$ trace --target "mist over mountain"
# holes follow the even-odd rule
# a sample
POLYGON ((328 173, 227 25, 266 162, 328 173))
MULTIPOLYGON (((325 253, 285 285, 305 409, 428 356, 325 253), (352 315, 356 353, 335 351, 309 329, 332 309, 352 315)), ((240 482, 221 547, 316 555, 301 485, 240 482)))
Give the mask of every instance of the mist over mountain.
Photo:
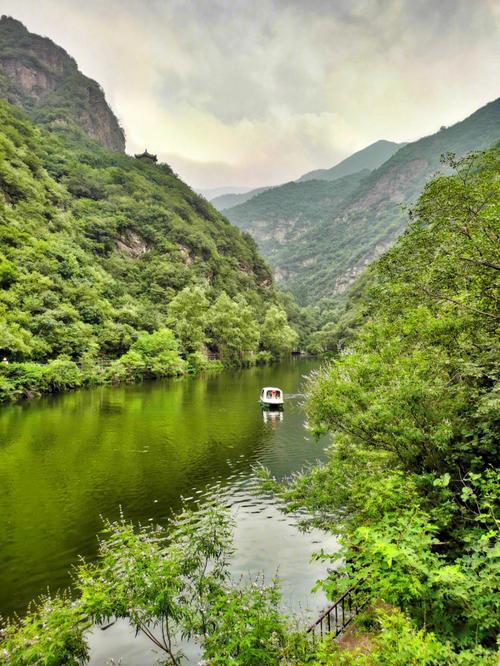
POLYGON ((380 140, 348 157, 329 169, 319 169, 308 172, 299 178, 298 182, 313 180, 331 180, 358 172, 364 169, 372 170, 379 167, 406 143, 397 143, 385 140, 380 140))
MULTIPOLYGON (((303 182, 311 180, 327 180, 332 181, 338 178, 365 170, 371 170, 379 166, 395 153, 398 149, 406 144, 400 144, 384 140, 379 140, 328 169, 320 169, 309 172, 292 182, 303 182)), ((243 192, 228 192, 218 196, 208 197, 212 204, 220 211, 242 204, 263 192, 273 187, 269 186, 253 189, 247 189, 243 192)))
POLYGON ((229 194, 244 194, 251 191, 253 188, 251 187, 237 186, 219 186, 221 187, 216 187, 204 189, 202 188, 197 188, 196 191, 207 199, 207 200, 211 201, 215 198, 229 194))
POLYGON ((250 189, 245 192, 239 193, 227 193, 210 199, 211 204, 220 211, 223 211, 228 208, 244 203, 257 195, 270 189, 271 187, 263 187, 254 189, 250 189))
POLYGON ((270 263, 280 284, 293 292, 301 303, 310 303, 323 296, 330 296, 344 292, 366 266, 391 245, 407 224, 408 214, 401 206, 410 204, 421 191, 426 183, 441 167, 440 157, 449 151, 458 156, 488 147, 500 139, 500 98, 483 107, 461 122, 402 147, 380 166, 372 171, 345 176, 339 184, 339 180, 327 181, 312 180, 286 184, 253 197, 245 203, 225 210, 228 219, 255 238, 264 256, 270 263))

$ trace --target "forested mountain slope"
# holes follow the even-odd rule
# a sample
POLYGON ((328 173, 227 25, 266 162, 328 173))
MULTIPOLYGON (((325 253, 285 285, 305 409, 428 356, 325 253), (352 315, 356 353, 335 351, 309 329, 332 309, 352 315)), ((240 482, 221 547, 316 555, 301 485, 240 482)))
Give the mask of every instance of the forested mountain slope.
MULTIPOLYGON (((279 187, 273 188, 257 196, 245 204, 229 209, 225 213, 232 222, 242 229, 248 230, 256 240, 262 252, 274 268, 277 278, 287 285, 287 280, 293 269, 292 265, 283 260, 283 254, 289 246, 293 245, 295 250, 300 247, 305 256, 308 251, 309 244, 316 228, 323 220, 342 208, 370 172, 367 170, 332 181, 313 180, 301 183, 291 182, 279 187), (307 246, 303 246, 303 240, 307 236, 307 246)), ((299 258, 297 270, 304 263, 299 258)), ((320 243, 326 239, 318 238, 320 243)))
POLYGON ((329 169, 318 169, 307 173, 300 177, 297 182, 301 182, 311 180, 332 180, 361 171, 365 169, 372 170, 379 167, 393 155, 398 149, 407 144, 403 143, 400 144, 385 140, 380 140, 355 153, 329 169))
MULTIPOLYGON (((263 254, 271 263, 281 284, 292 291, 302 303, 310 303, 321 297, 343 292, 369 263, 391 245, 396 237, 406 227, 407 215, 400 205, 412 202, 425 185, 426 181, 441 168, 440 158, 443 153, 452 152, 458 156, 488 147, 500 138, 500 98, 479 110, 463 121, 403 147, 381 166, 359 181, 356 188, 343 197, 341 205, 334 205, 329 209, 320 201, 315 211, 315 198, 309 199, 310 218, 302 217, 300 229, 296 230, 296 222, 301 212, 288 200, 287 192, 292 191, 289 184, 259 195, 244 204, 224 211, 231 221, 255 237, 263 254), (275 204, 271 210, 262 207, 262 197, 272 196, 275 204), (273 242, 269 243, 269 233, 273 234, 273 242)), ((309 190, 294 190, 294 201, 307 198, 309 190)), ((297 189, 317 181, 294 184, 297 189)))
POLYGON ((106 102, 104 94, 98 83, 83 75, 78 69, 77 63, 64 50, 49 39, 29 32, 22 23, 10 17, 2 16, 0 20, 0 97, 26 110, 36 122, 52 126, 70 126, 74 123, 90 136, 111 150, 125 151, 125 137, 116 117, 106 102))
MULTIPOLYGON (((15 375, 17 362, 48 362, 59 357, 76 362, 78 366, 93 365, 101 358, 115 359, 128 352, 143 332, 149 334, 171 327, 178 340, 168 345, 186 357, 209 343, 229 360, 243 350, 257 350, 268 308, 277 302, 270 271, 257 252, 255 241, 235 228, 211 206, 174 175, 168 165, 150 163, 107 150, 79 133, 48 132, 35 127, 20 110, 0 101, 0 354, 12 362, 2 370, 15 375), (171 306, 179 292, 184 300, 171 306)), ((285 315, 279 330, 287 330, 285 315)), ((266 348, 279 345, 274 339, 266 348)))

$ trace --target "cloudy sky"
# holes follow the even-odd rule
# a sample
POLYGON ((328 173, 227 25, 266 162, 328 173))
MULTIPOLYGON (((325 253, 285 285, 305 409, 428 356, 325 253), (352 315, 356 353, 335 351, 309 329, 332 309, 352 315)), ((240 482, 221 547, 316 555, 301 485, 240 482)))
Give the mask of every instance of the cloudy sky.
POLYGON ((0 12, 21 19, 30 30, 50 37, 76 58, 82 71, 99 81, 126 131, 129 152, 146 148, 155 152, 192 185, 203 189, 224 185, 255 186, 282 183, 314 168, 329 167, 349 154, 381 138, 399 141, 412 140, 458 121, 500 94, 498 74, 500 59, 500 0, 0 0, 0 12))

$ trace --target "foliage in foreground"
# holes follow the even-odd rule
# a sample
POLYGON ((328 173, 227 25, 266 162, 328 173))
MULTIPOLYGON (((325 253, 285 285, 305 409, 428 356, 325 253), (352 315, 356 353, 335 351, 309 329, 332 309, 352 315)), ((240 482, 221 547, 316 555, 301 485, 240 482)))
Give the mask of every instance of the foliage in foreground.
POLYGON ((45 596, 36 604, 32 604, 25 616, 5 624, 0 630, 0 665, 17 665, 38 664, 45 666, 67 665, 76 666, 87 661, 89 652, 83 636, 84 631, 89 625, 87 618, 78 604, 73 604, 68 596, 45 596))
POLYGON ((232 581, 228 571, 232 550, 232 523, 228 511, 218 504, 211 504, 198 511, 185 510, 170 522, 166 530, 158 526, 134 526, 123 519, 106 523, 99 541, 99 555, 94 563, 80 562, 75 575, 76 598, 72 600, 68 595, 43 598, 31 607, 24 617, 5 622, 0 631, 0 666, 61 666, 87 663, 90 656, 84 633, 95 623, 107 623, 117 618, 124 618, 151 641, 151 647, 163 655, 161 663, 179 666, 185 661, 180 647, 181 640, 191 639, 201 645, 203 664, 214 666, 232 664, 236 666, 337 666, 404 666, 408 665, 493 666, 496 658, 493 652, 477 646, 457 652, 452 642, 439 640, 435 634, 418 628, 410 618, 394 608, 370 608, 357 619, 357 631, 363 637, 359 647, 348 649, 329 639, 315 644, 293 626, 280 609, 280 593, 278 580, 267 586, 261 578, 232 581))
POLYGON ((304 639, 290 631, 288 620, 279 610, 280 594, 277 580, 268 586, 261 578, 233 581, 229 574, 233 524, 228 510, 215 502, 195 511, 186 509, 170 521, 167 530, 149 525, 135 527, 124 519, 105 523, 97 560, 93 563, 81 562, 77 569, 75 579, 76 598, 72 602, 69 596, 45 597, 24 616, 5 623, 0 634, 0 665, 8 666, 80 664, 87 661, 89 656, 84 633, 92 623, 106 623, 117 618, 126 618, 134 628, 149 638, 152 646, 164 655, 164 662, 176 666, 184 662, 179 639, 191 639, 200 644, 207 664, 223 664, 273 666, 289 655, 304 652, 304 639))
POLYGON ((307 507, 315 523, 342 535, 340 553, 319 555, 335 565, 322 585, 332 597, 357 581, 371 600, 380 600, 405 613, 417 633, 432 632, 433 640, 451 648, 455 657, 422 656, 414 661, 389 640, 395 626, 383 624, 378 642, 387 646, 390 657, 369 656, 367 663, 493 663, 500 621, 500 572, 499 521, 500 476, 498 470, 500 420, 498 352, 500 249, 500 151, 498 147, 481 156, 472 156, 459 162, 448 160, 456 175, 437 178, 427 187, 413 213, 410 229, 372 269, 373 282, 348 345, 340 356, 310 380, 307 408, 312 428, 333 433, 329 462, 295 478, 290 484, 276 488, 290 509, 307 507))
POLYGON ((347 648, 340 644, 327 639, 320 643, 313 651, 305 663, 315 666, 474 666, 496 666, 499 655, 479 647, 457 653, 451 644, 440 641, 434 633, 419 629, 404 615, 395 609, 378 609, 369 612, 358 618, 356 629, 350 634, 357 646, 347 648))

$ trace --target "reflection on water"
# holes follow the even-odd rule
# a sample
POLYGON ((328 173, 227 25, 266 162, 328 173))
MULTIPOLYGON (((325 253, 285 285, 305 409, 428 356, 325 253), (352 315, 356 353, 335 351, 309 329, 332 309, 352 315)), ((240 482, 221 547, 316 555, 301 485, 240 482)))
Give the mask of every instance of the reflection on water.
POLYGON ((280 421, 283 421, 283 411, 281 410, 273 411, 262 409, 262 414, 264 423, 269 423, 275 427, 280 421))
MULTIPOLYGON (((278 572, 283 581, 284 604, 295 609, 312 605, 312 615, 324 600, 310 596, 310 587, 324 572, 319 564, 308 565, 312 553, 322 547, 335 548, 334 539, 319 532, 301 534, 294 520, 280 512, 272 498, 255 496, 254 465, 263 464, 280 478, 323 456, 324 442, 316 443, 305 428, 300 392, 303 377, 316 363, 302 360, 276 366, 225 373, 212 377, 146 383, 132 386, 103 387, 3 408, 0 412, 0 615, 22 610, 29 600, 49 587, 54 590, 70 584, 69 571, 79 554, 92 558, 96 551, 96 533, 102 528, 101 516, 117 518, 120 505, 128 519, 162 521, 185 500, 191 504, 220 494, 236 516, 234 575, 262 571, 269 577, 278 572), (260 387, 278 384, 286 395, 284 412, 262 412, 259 403, 260 387)), ((93 636, 93 664, 104 664, 108 657, 123 657, 123 666, 155 663, 132 636, 127 626, 121 624, 93 636)))

